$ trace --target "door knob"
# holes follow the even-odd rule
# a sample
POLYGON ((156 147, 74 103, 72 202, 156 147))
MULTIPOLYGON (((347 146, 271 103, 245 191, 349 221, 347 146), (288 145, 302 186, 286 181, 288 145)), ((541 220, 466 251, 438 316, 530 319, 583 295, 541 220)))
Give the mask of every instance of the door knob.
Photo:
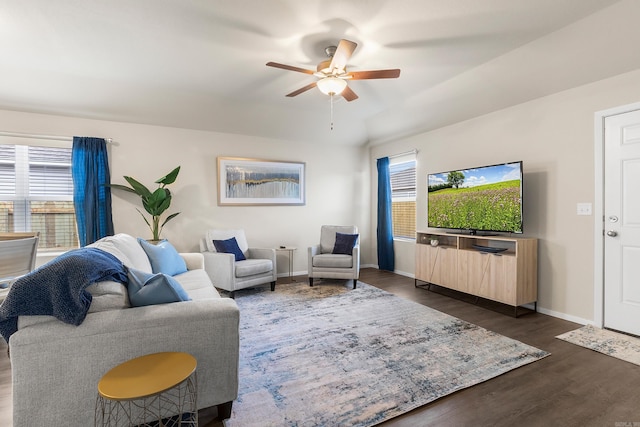
POLYGON ((607 236, 612 237, 618 236, 616 235, 619 234, 615 231, 611 230, 606 232, 607 236))

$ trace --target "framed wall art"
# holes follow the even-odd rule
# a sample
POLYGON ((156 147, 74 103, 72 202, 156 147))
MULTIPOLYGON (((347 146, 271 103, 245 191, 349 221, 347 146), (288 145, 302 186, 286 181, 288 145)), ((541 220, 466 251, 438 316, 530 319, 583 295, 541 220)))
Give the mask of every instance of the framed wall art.
POLYGON ((228 157, 218 157, 218 205, 305 205, 305 163, 228 157))

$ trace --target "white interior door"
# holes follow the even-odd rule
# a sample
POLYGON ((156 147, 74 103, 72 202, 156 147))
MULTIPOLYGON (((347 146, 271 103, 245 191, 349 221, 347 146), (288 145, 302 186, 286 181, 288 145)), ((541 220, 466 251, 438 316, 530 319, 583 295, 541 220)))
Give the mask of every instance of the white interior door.
POLYGON ((605 117, 604 165, 604 327, 640 336, 640 110, 605 117))

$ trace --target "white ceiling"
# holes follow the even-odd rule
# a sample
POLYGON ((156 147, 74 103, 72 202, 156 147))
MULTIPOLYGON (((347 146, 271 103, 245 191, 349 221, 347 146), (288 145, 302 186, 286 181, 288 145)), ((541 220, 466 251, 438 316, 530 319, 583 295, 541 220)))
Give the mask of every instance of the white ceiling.
POLYGON ((379 142, 432 129, 572 87, 640 68, 640 55, 629 54, 626 49, 611 49, 612 44, 640 42, 640 2, 633 0, 310 0, 21 0, 0 0, 0 109, 5 109, 217 131, 297 141, 301 143, 361 144, 379 142), (334 104, 334 131, 329 130, 330 112, 329 98, 315 89, 289 99, 285 95, 315 80, 314 76, 264 66, 268 60, 311 69, 325 57, 324 47, 336 43, 343 37, 359 44, 349 63, 351 70, 401 68, 400 78, 348 82, 360 98, 350 103, 339 97, 334 104))

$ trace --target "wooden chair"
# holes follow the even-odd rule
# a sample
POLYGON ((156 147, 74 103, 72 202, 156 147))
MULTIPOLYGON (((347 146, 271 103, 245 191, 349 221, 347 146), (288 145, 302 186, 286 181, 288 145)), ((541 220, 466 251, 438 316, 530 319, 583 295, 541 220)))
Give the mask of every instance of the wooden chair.
POLYGON ((0 233, 0 299, 3 299, 12 283, 19 277, 28 273, 34 269, 37 251, 39 236, 39 232, 32 232, 30 233, 0 233))

